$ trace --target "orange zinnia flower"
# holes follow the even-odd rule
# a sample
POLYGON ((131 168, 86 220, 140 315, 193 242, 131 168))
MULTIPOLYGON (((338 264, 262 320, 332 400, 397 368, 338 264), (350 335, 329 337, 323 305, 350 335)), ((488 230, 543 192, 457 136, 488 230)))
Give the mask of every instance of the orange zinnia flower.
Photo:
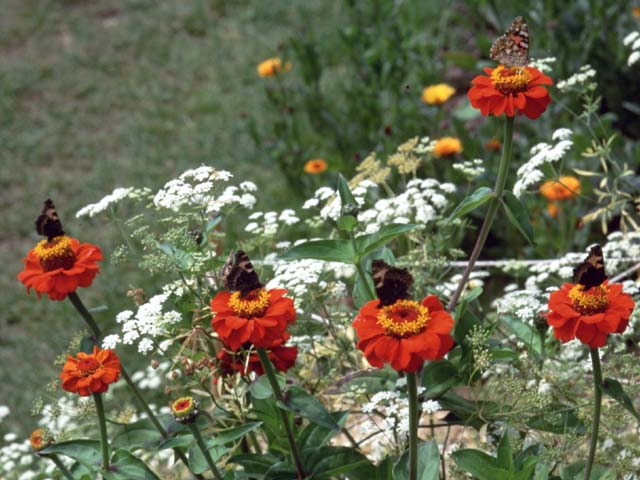
POLYGON ((304 172, 311 174, 318 174, 326 171, 328 166, 326 161, 322 159, 311 159, 305 163, 304 168, 304 172))
POLYGON ((353 323, 359 340, 357 346, 363 352, 370 365, 380 368, 386 363, 390 363, 393 369, 410 373, 418 370, 425 360, 439 360, 454 346, 450 333, 454 324, 453 318, 445 310, 436 296, 430 294, 420 302, 402 299, 382 308, 378 299, 370 301, 361 308, 353 323))
POLYGON ((580 180, 573 176, 562 176, 557 180, 549 180, 543 183, 540 188, 540 192, 547 200, 551 201, 564 200, 576 197, 581 191, 581 184, 580 180))
POLYGON ((630 295, 622 292, 622 284, 610 284, 606 281, 601 285, 584 290, 583 285, 566 283, 550 295, 549 308, 550 312, 546 315, 548 324, 554 329, 554 337, 565 343, 577 337, 583 343, 592 348, 604 347, 609 333, 622 333, 626 328, 635 304, 630 295))
POLYGON ((113 383, 118 380, 121 371, 120 360, 114 351, 108 349, 102 350, 94 345, 92 354, 87 354, 83 352, 79 352, 76 358, 68 356, 60 376, 64 390, 84 396, 94 393, 102 393, 107 391, 109 384, 113 383))
POLYGON ((291 63, 287 62, 283 65, 281 59, 277 57, 272 57, 260 63, 256 68, 258 73, 260 77, 272 77, 279 73, 288 71, 292 67, 291 63))
POLYGON ((462 152, 463 150, 461 141, 457 138, 453 137, 444 137, 437 140, 434 146, 434 153, 435 157, 451 156, 462 152))
POLYGON ((29 441, 32 448, 37 451, 41 450, 45 448, 53 443, 53 439, 47 430, 43 428, 37 428, 30 434, 29 441))
POLYGON ((242 296, 240 291, 231 292, 227 291, 219 292, 211 301, 211 309, 215 314, 212 320, 212 327, 224 343, 232 350, 237 351, 244 343, 249 342, 257 348, 270 348, 282 345, 289 337, 287 326, 295 321, 296 314, 292 299, 284 297, 288 290, 281 289, 270 289, 258 288, 242 296))
MULTIPOLYGON (((264 375, 264 370, 257 352, 251 352, 248 359, 240 352, 230 352, 226 350, 222 350, 216 355, 220 362, 218 366, 221 376, 229 376, 238 371, 242 375, 247 375, 253 371, 258 375, 264 375)), ((298 352, 297 346, 279 346, 273 348, 268 352, 268 356, 276 369, 282 372, 288 371, 295 363, 298 352)))
POLYGON ((472 87, 468 93, 468 97, 473 107, 479 109, 484 116, 491 114, 498 116, 504 114, 511 117, 518 113, 532 119, 538 118, 546 109, 551 100, 548 91, 541 85, 552 85, 552 79, 533 67, 506 67, 500 64, 496 69, 487 68, 483 69, 488 76, 480 75, 475 77, 472 81, 472 87))
POLYGON ((53 300, 63 300, 69 293, 73 292, 79 287, 88 287, 92 282, 99 269, 97 262, 103 259, 100 247, 87 243, 80 243, 77 239, 64 235, 55 237, 50 241, 46 239, 41 240, 27 255, 23 260, 25 267, 23 271, 18 274, 18 279, 26 286, 28 291, 33 287, 39 296, 44 292, 53 300))

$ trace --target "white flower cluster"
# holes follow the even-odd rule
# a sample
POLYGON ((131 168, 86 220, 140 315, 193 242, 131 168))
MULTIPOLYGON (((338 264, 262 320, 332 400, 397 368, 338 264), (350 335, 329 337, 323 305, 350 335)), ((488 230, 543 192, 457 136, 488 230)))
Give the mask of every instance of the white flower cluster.
POLYGON ((377 231, 383 226, 390 223, 414 223, 425 225, 432 221, 442 214, 449 204, 448 195, 454 193, 456 189, 455 185, 451 183, 441 183, 434 179, 428 178, 426 179, 414 179, 408 182, 405 191, 393 197, 380 199, 374 204, 373 208, 365 210, 359 213, 358 220, 366 225, 364 233, 372 233, 377 231))
POLYGON ((217 194, 221 182, 227 182, 233 177, 231 173, 206 166, 202 166, 195 169, 190 169, 181 174, 177 179, 173 179, 166 183, 154 196, 153 202, 156 207, 168 208, 176 212, 185 207, 204 207, 207 214, 217 213, 224 207, 232 205, 239 205, 249 209, 253 208, 256 202, 255 196, 251 193, 256 190, 256 185, 251 182, 243 182, 238 186, 229 186, 224 189, 221 194, 217 194))
POLYGON ((556 163, 563 158, 569 149, 574 145, 571 139, 572 131, 566 128, 561 128, 554 131, 551 139, 558 142, 552 145, 542 142, 535 145, 531 148, 530 152, 532 156, 529 161, 523 164, 517 171, 517 180, 514 185, 513 192, 519 199, 529 187, 538 183, 543 179, 543 174, 541 167, 546 163, 556 163))
POLYGON ((452 165, 453 169, 461 172, 466 178, 470 180, 478 176, 482 175, 485 171, 484 164, 484 160, 480 159, 475 159, 473 160, 466 160, 461 163, 457 162, 452 165))
POLYGON ((588 64, 581 67, 578 72, 573 75, 566 80, 562 80, 557 83, 557 87, 560 91, 564 92, 583 87, 590 88, 596 85, 592 80, 596 75, 596 71, 588 64))
POLYGON ((151 195, 151 190, 147 188, 119 187, 114 189, 111 194, 107 195, 97 202, 92 204, 89 204, 79 210, 76 214, 76 218, 84 217, 85 216, 92 217, 107 210, 125 198, 138 199, 151 195))
POLYGON ((422 155, 429 153, 431 153, 434 151, 437 140, 432 140, 427 136, 421 138, 418 144, 412 149, 415 154, 422 155))
POLYGON ((529 66, 537 69, 543 73, 549 73, 552 71, 551 64, 556 63, 556 57, 545 57, 547 58, 535 59, 531 59, 529 62, 529 66))
POLYGON ((634 31, 627 35, 623 40, 623 44, 631 49, 631 53, 627 61, 627 66, 632 66, 640 60, 640 31, 634 31))
POLYGON ((71 395, 62 396, 55 404, 47 404, 43 407, 40 418, 38 422, 39 426, 46 429, 55 436, 63 432, 75 429, 79 427, 76 419, 80 409, 78 403, 79 397, 71 395))
MULTIPOLYGON (((462 278, 462 273, 456 273, 445 282, 438 286, 441 295, 447 297, 452 296, 462 278)), ((470 273, 466 288, 468 290, 483 286, 484 284, 483 278, 487 277, 491 274, 487 271, 479 270, 475 270, 470 273)))
POLYGON ((264 212, 254 212, 248 217, 251 222, 246 225, 245 230, 246 231, 253 234, 267 237, 271 237, 276 235, 281 227, 281 225, 290 226, 300 222, 300 218, 297 217, 295 211, 291 209, 286 209, 279 213, 274 211, 264 212))
POLYGON ((494 303, 496 310, 499 315, 513 315, 522 321, 531 325, 542 311, 546 310, 547 304, 547 297, 541 291, 533 289, 520 290, 510 291, 500 298, 496 299, 494 303))
POLYGON ((2 420, 10 414, 10 410, 8 406, 2 405, 0 405, 0 422, 1 424, 2 420))
POLYGON ((136 371, 131 377, 132 381, 137 384, 140 389, 158 390, 161 387, 166 374, 170 366, 170 362, 166 361, 161 363, 155 368, 150 365, 145 368, 147 369, 136 371))
POLYGON ((131 345, 138 341, 138 351, 143 354, 147 354, 155 349, 154 339, 165 334, 168 326, 177 323, 181 320, 181 314, 173 309, 163 313, 163 306, 169 296, 168 294, 159 294, 150 298, 147 303, 139 306, 136 313, 130 310, 126 310, 119 313, 116 317, 116 322, 122 325, 122 337, 118 334, 107 335, 103 340, 102 347, 105 348, 113 349, 120 343, 131 345))
POLYGON ((607 236, 607 242, 603 247, 603 252, 605 256, 607 269, 608 273, 615 272, 622 269, 630 263, 628 262, 623 264, 619 259, 626 258, 632 258, 637 262, 640 257, 640 232, 629 232, 625 234, 621 232, 613 232, 607 236))
MULTIPOLYGON (((31 480, 35 478, 45 478, 40 476, 44 473, 47 478, 52 478, 51 476, 56 469, 55 465, 51 462, 38 462, 34 465, 36 461, 36 457, 31 454, 32 450, 29 440, 16 441, 16 434, 6 434, 3 439, 6 444, 0 448, 0 477, 5 480, 31 480), (42 467, 45 469, 43 473, 42 467)), ((71 459, 65 462, 68 466, 72 463, 71 459)))
MULTIPOLYGON (((313 197, 305 202, 302 208, 307 209, 313 208, 319 206, 322 201, 327 201, 320 212, 321 218, 325 220, 329 219, 336 220, 341 216, 341 209, 342 207, 340 198, 336 191, 329 187, 321 187, 315 192, 313 197)), ((351 190, 358 207, 365 205, 365 198, 369 190, 377 188, 376 184, 369 180, 364 180, 351 190)))

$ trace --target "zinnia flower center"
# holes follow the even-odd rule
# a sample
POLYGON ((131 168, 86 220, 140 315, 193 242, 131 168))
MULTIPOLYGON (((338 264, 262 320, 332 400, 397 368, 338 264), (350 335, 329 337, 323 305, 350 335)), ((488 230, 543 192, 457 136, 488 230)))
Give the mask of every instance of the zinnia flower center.
POLYGON ((602 285, 583 291, 584 285, 577 284, 569 291, 568 296, 572 301, 575 309, 584 315, 589 315, 605 311, 608 305, 607 292, 608 291, 606 287, 602 285))
POLYGON ((513 67, 509 68, 502 65, 500 65, 492 71, 490 77, 494 87, 504 95, 515 94, 526 91, 530 80, 530 74, 525 68, 519 67, 513 67))
POLYGON ((34 252, 39 258, 41 266, 45 272, 51 271, 59 268, 68 269, 72 268, 76 260, 76 256, 71 247, 69 236, 63 235, 54 238, 50 242, 46 239, 41 240, 34 248, 34 252))
POLYGON ((391 335, 399 337, 406 337, 418 334, 424 329, 429 319, 429 310, 415 301, 409 300, 398 300, 394 304, 383 307, 379 310, 377 323, 384 328, 387 335, 391 335))
POLYGON ((176 413, 183 413, 188 410, 191 409, 192 405, 192 399, 190 398, 181 398, 183 399, 178 399, 173 405, 173 411, 176 413))
POLYGON ((80 376, 85 377, 93 374, 102 366, 96 359, 92 357, 87 358, 79 359, 76 365, 76 367, 80 376))
POLYGON ((243 296, 242 297, 240 291, 233 292, 228 302, 228 306, 233 310, 236 315, 243 317, 261 316, 267 309, 269 305, 269 296, 267 291, 263 287, 252 291, 243 296))

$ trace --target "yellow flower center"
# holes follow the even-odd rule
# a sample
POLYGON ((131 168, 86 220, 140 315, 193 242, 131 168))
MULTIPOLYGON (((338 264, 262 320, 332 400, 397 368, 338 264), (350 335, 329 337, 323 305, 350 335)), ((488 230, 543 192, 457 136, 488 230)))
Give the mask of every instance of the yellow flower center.
POLYGON ((391 335, 404 338, 410 336, 420 333, 426 326, 429 319, 429 310, 415 301, 409 300, 398 300, 394 304, 383 307, 378 313, 377 324, 383 327, 387 335, 391 335))
POLYGON ((490 76, 492 82, 495 88, 505 95, 514 94, 526 91, 530 80, 530 74, 525 68, 519 67, 512 67, 510 68, 500 65, 495 69, 493 70, 490 76))
POLYGON ((79 359, 76 365, 77 371, 80 376, 85 377, 94 374, 102 365, 93 357, 79 359))
POLYGON ((63 235, 54 238, 50 241, 43 239, 35 246, 34 251, 38 257, 42 267, 45 272, 51 271, 59 268, 68 269, 72 268, 76 260, 76 257, 71 247, 70 239, 67 235, 63 235))
POLYGON ((584 285, 577 284, 568 292, 568 297, 572 300, 574 308, 582 314, 585 315, 590 315, 596 313, 600 313, 606 310, 608 303, 607 295, 608 289, 602 285, 583 291, 584 285))
POLYGON ((263 288, 258 288, 242 296, 240 291, 233 292, 228 302, 228 305, 238 316, 250 318, 248 317, 261 316, 266 311, 269 305, 269 296, 267 291, 263 288))

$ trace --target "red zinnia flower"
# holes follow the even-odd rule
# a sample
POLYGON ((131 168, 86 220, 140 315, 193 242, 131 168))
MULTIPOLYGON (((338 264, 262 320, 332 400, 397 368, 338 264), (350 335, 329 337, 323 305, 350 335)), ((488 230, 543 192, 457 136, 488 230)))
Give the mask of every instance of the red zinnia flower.
POLYGON ((62 382, 62 388, 67 391, 77 393, 81 396, 87 396, 92 393, 102 393, 108 391, 108 385, 118 380, 121 371, 120 360, 114 351, 108 349, 102 350, 95 346, 92 354, 87 354, 83 352, 79 352, 76 359, 69 355, 60 375, 62 382))
POLYGON ((283 296, 288 292, 283 289, 270 289, 258 288, 242 296, 240 291, 231 292, 227 291, 219 292, 211 301, 211 309, 215 314, 212 320, 212 326, 220 338, 231 350, 236 351, 244 344, 249 342, 257 348, 264 348, 269 349, 283 344, 289 337, 286 327, 295 321, 296 314, 292 299, 283 296))
POLYGON ((546 109, 551 100, 548 91, 541 85, 552 85, 552 79, 533 67, 506 67, 500 64, 496 69, 487 68, 483 69, 488 76, 480 75, 475 77, 472 81, 472 87, 468 93, 468 97, 473 107, 480 109, 482 115, 487 116, 492 113, 497 116, 504 114, 511 117, 518 113, 532 119, 538 118, 546 109))
POLYGON ((384 363, 390 363, 393 369, 410 373, 418 370, 425 360, 437 360, 442 358, 454 344, 450 334, 454 324, 453 318, 445 310, 436 296, 430 294, 419 303, 411 300, 400 299, 391 305, 379 308, 380 303, 378 299, 366 303, 360 310, 353 323, 359 341, 357 345, 364 353, 369 363, 381 369, 384 363))
MULTIPOLYGON (((258 375, 264 375, 264 370, 256 351, 251 352, 248 358, 240 352, 230 352, 226 350, 222 350, 216 355, 220 362, 218 366, 221 376, 228 376, 238 372, 242 375, 247 375, 253 371, 258 375)), ((297 346, 279 346, 271 349, 268 353, 269 358, 278 371, 285 372, 289 370, 295 363, 298 352, 297 346)))
POLYGON ((73 292, 79 287, 88 287, 92 282, 99 269, 97 262, 103 259, 100 247, 87 243, 80 243, 77 239, 62 235, 54 238, 50 241, 46 239, 41 240, 27 255, 23 260, 26 268, 18 275, 18 279, 26 286, 28 291, 32 286, 39 296, 43 293, 47 293, 52 300, 63 300, 69 293, 73 292))
POLYGON ((601 285, 584 290, 583 285, 566 283, 561 286, 560 290, 554 292, 550 295, 549 304, 550 311, 547 315, 547 323, 554 328, 554 336, 563 342, 567 342, 577 337, 583 343, 592 348, 604 347, 609 333, 622 333, 627 327, 631 313, 635 305, 630 295, 622 292, 623 284, 610 284, 606 281, 601 285))

